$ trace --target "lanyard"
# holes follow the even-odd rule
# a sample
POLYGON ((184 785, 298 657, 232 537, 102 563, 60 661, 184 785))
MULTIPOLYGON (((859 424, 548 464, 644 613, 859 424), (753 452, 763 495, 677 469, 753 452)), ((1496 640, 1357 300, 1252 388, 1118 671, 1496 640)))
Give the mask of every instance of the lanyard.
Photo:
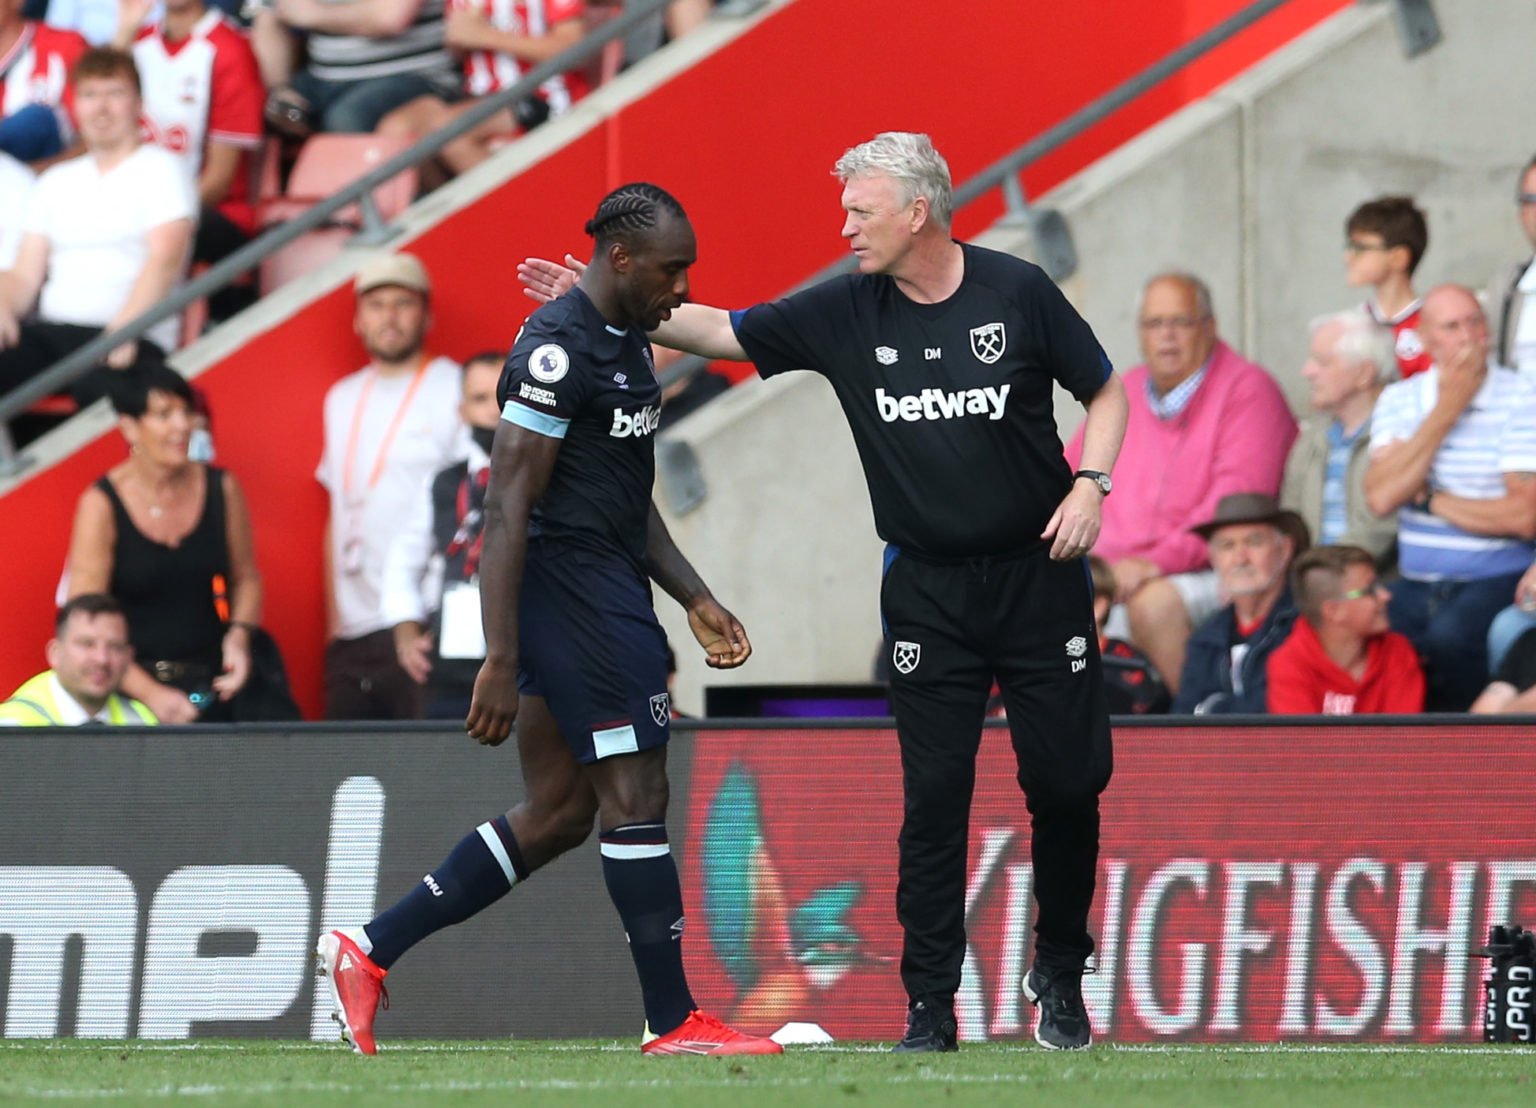
MULTIPOLYGON (((416 372, 405 394, 384 435, 368 481, 368 489, 372 490, 381 478, 394 438, 425 376, 429 363, 424 362, 416 372)), ((366 379, 354 413, 348 437, 343 478, 344 493, 350 494, 352 488, 354 463, 362 421, 373 383, 377 375, 376 369, 366 379)))
POLYGON ((467 580, 476 576, 483 547, 483 508, 489 476, 489 466, 472 476, 466 476, 460 485, 456 499, 457 513, 461 522, 457 532, 444 552, 447 557, 452 558, 467 547, 464 575, 467 580))

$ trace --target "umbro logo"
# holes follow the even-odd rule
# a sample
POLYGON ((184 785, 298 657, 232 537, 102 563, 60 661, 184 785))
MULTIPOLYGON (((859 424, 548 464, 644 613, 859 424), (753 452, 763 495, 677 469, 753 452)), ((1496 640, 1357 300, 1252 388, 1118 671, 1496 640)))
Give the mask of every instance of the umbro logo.
POLYGON ((898 350, 887 346, 877 346, 874 351, 876 359, 880 364, 888 366, 896 363, 899 357, 898 350))
POLYGON ((683 937, 685 926, 685 917, 680 917, 670 926, 671 937, 673 941, 680 941, 683 937))
POLYGON ((1082 636, 1075 636, 1066 642, 1066 653, 1070 660, 1070 669, 1072 673, 1079 673, 1085 670, 1087 666, 1086 654, 1088 647, 1087 639, 1082 636))
POLYGON ((354 964, 349 953, 344 953, 337 969, 343 971, 352 969, 354 964))

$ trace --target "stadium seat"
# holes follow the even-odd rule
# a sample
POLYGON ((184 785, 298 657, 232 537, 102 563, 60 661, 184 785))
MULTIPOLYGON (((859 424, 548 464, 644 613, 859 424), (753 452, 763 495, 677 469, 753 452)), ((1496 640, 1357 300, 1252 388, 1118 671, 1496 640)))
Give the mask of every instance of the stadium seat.
MULTIPOLYGON (((369 134, 319 134, 308 139, 295 160, 285 192, 278 198, 264 204, 259 215, 260 226, 267 227, 291 219, 333 195, 410 145, 409 140, 369 134)), ((399 174, 374 189, 373 196, 381 217, 387 222, 400 214, 414 199, 417 188, 417 172, 412 168, 399 174)), ((359 229, 362 225, 362 214, 354 204, 341 210, 327 222, 329 226, 359 229)))
POLYGON ((285 283, 313 270, 341 253, 354 233, 351 229, 343 227, 328 227, 307 233, 266 257, 261 264, 261 287, 264 293, 269 293, 285 283))

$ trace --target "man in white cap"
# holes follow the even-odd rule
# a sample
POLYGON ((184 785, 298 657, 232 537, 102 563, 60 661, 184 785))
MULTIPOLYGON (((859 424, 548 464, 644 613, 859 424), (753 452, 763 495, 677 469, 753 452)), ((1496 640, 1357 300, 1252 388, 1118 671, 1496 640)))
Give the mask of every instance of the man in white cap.
POLYGON ((431 324, 429 278, 420 261, 407 253, 370 258, 357 273, 355 330, 369 356, 369 364, 332 385, 324 402, 324 451, 316 474, 331 496, 331 508, 324 543, 328 636, 325 691, 327 719, 411 719, 421 715, 420 688, 398 665, 390 620, 381 607, 384 561, 404 505, 409 504, 435 473, 461 457, 465 445, 459 412, 461 368, 449 358, 428 358, 423 343, 431 324))

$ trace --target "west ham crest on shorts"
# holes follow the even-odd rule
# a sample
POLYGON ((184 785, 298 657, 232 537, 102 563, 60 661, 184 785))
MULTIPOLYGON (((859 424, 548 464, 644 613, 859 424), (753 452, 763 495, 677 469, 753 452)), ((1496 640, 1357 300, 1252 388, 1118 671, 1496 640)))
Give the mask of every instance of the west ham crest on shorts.
POLYGON ((902 641, 896 641, 894 647, 892 660, 895 670, 904 675, 912 673, 919 663, 921 651, 920 644, 902 641))
POLYGON ((984 364, 995 364, 1004 353, 1006 346, 1006 334, 1004 322, 994 322, 971 329, 969 333, 971 349, 976 358, 984 364))
POLYGON ((670 701, 668 692, 652 696, 649 701, 652 717, 657 726, 665 726, 670 716, 670 701))

